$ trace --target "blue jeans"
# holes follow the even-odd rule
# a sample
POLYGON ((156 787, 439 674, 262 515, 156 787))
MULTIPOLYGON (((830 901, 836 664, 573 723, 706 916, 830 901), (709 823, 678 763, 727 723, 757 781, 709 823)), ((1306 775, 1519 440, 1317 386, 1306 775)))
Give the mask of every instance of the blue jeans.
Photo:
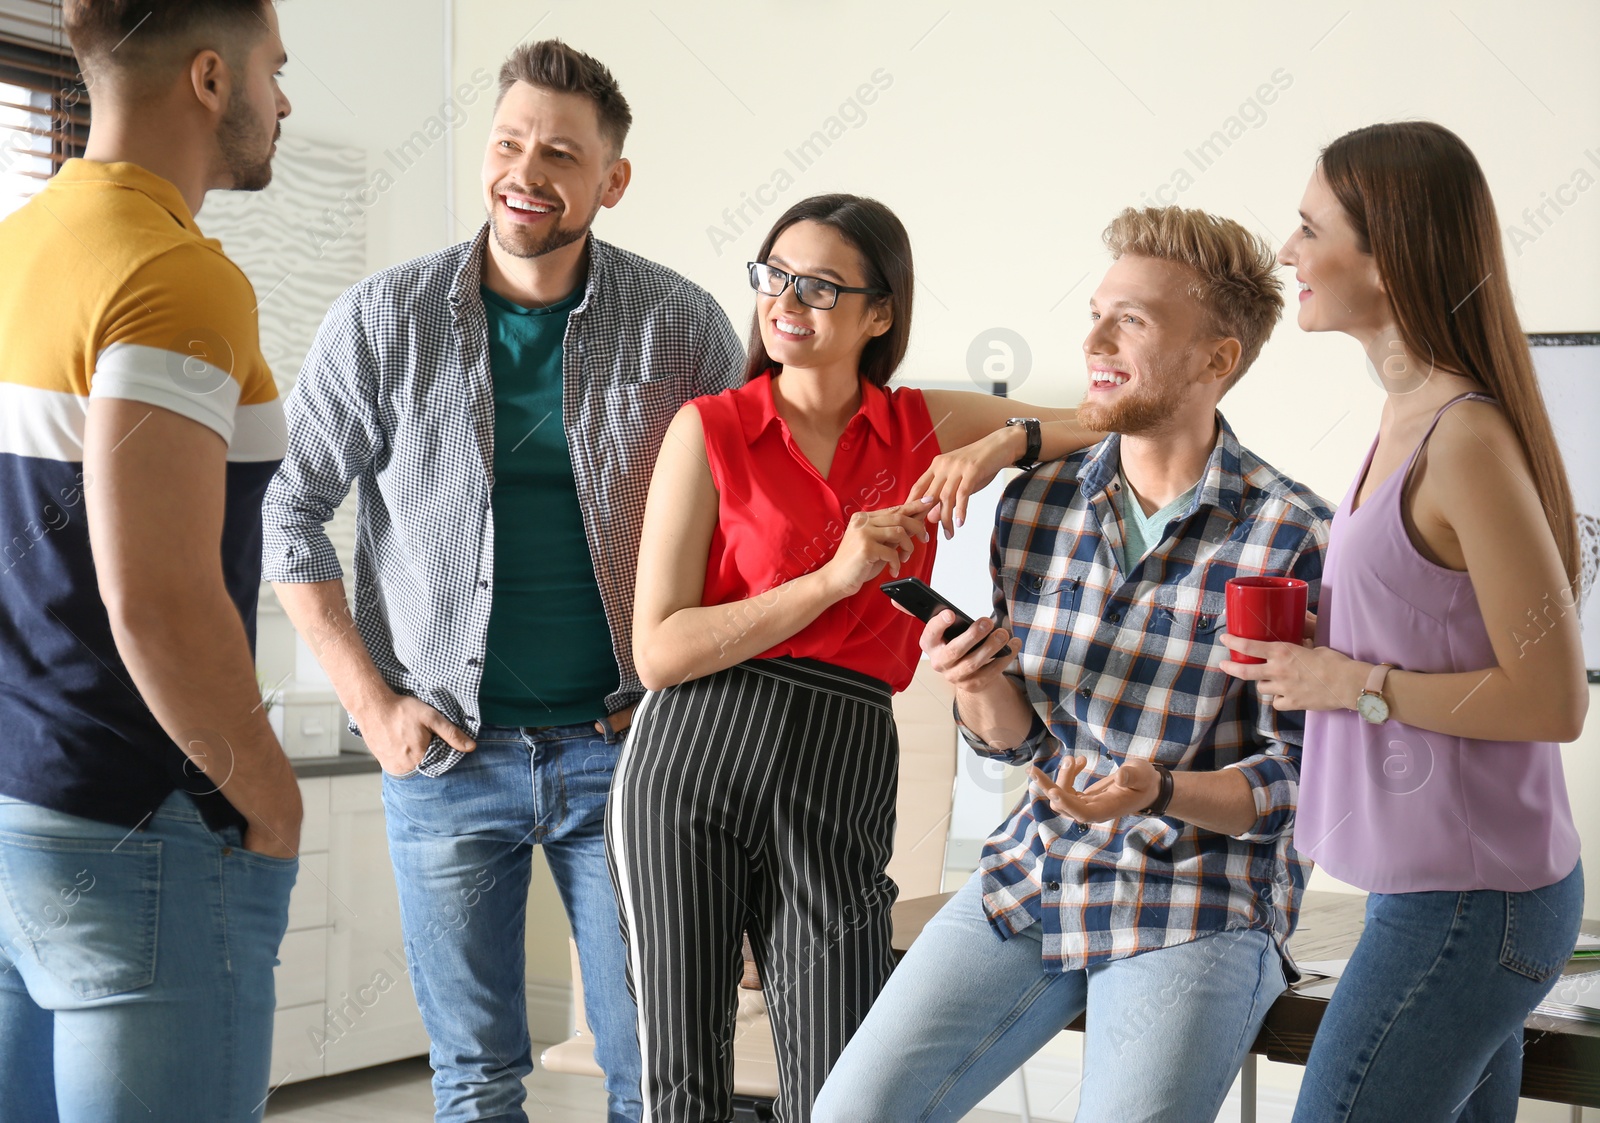
POLYGON ((1002 942, 982 913, 981 876, 976 873, 922 931, 834 1067, 813 1110, 813 1123, 911 1123, 957 1121, 1087 1008, 1085 1068, 1076 1117, 1078 1123, 1178 1123, 1213 1120, 1268 1009, 1285 986, 1279 952, 1265 931, 1239 930, 1210 934, 1180 945, 1062 974, 1044 973, 1038 924, 1002 942))
POLYGON ((266 1100, 275 996, 273 971, 299 862, 245 852, 237 828, 214 834, 186 794, 174 791, 140 829, 131 830, 0 797, 0 1102, 0 1123, 109 1123, 126 1120, 213 1120, 225 1123, 260 1120, 266 1100))
POLYGON ((1564 880, 1530 892, 1473 891, 1369 894, 1365 930, 1335 991, 1311 1050, 1294 1117, 1295 1123, 1468 1120, 1498 1123, 1516 1118, 1525 1018, 1553 986, 1576 941, 1584 902, 1581 862, 1564 880))
POLYGON ((596 1059, 606 1075, 610 1123, 635 1123, 642 1113, 635 1005, 627 989, 618 911, 604 853, 604 809, 620 745, 620 735, 601 737, 590 724, 523 730, 486 724, 477 735, 477 748, 440 778, 418 773, 383 779, 383 793, 410 975, 430 1041, 437 1123, 525 1120, 523 1079, 533 1070, 525 993, 525 926, 533 846, 542 845, 580 950, 587 1018, 596 1040, 596 1059))

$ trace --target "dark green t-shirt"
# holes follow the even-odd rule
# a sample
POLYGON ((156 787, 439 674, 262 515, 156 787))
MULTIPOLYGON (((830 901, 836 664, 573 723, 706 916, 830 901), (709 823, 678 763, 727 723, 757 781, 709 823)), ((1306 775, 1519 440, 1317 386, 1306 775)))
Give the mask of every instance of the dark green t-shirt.
POLYGON ((495 525, 495 580, 480 701, 482 720, 499 725, 536 726, 573 724, 603 718, 605 696, 618 688, 620 678, 581 514, 563 420, 563 339, 570 312, 584 297, 581 285, 572 295, 547 308, 527 309, 483 289, 495 407, 495 484, 491 498, 495 525))

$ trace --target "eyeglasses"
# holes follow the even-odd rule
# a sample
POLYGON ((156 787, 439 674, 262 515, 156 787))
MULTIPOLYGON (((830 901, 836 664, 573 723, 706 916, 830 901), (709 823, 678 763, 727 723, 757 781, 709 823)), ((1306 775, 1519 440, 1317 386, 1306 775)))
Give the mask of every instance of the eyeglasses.
POLYGON ((759 293, 772 297, 780 296, 793 281, 797 296, 802 304, 820 310, 828 310, 835 307, 840 293, 855 293, 880 296, 891 295, 889 290, 846 286, 816 277, 792 275, 762 262, 750 262, 748 265, 751 287, 759 293))

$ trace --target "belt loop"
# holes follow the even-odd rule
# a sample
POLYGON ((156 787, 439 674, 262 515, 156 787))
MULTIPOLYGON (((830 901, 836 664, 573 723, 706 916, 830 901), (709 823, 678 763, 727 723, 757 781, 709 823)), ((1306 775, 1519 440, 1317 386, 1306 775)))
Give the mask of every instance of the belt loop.
POLYGON ((618 743, 631 725, 633 716, 637 707, 637 703, 613 714, 606 715, 594 723, 597 731, 601 733, 607 743, 612 744, 618 743), (619 728, 615 722, 617 718, 625 718, 619 728))

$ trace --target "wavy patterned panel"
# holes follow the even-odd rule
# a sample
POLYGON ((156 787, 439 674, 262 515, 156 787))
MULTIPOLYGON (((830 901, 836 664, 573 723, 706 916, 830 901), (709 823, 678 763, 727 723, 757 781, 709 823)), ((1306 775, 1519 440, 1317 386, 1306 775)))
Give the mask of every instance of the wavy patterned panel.
MULTIPOLYGON (((366 173, 366 153, 362 149, 332 145, 287 134, 279 140, 272 185, 262 192, 213 191, 197 219, 206 235, 220 240, 226 252, 241 266, 255 288, 259 311, 262 349, 283 394, 288 392, 299 372, 324 315, 335 299, 366 274, 366 209, 379 198, 366 173)), ((349 581, 352 572, 356 503, 353 491, 327 527, 349 581)))
POLYGON ((272 185, 262 192, 213 191, 198 218, 204 233, 221 241, 227 253, 243 268, 255 288, 259 306, 263 351, 282 389, 287 390, 298 373, 324 314, 337 296, 366 274, 366 200, 376 201, 376 191, 367 192, 364 150, 331 145, 287 134, 279 140, 272 185))

